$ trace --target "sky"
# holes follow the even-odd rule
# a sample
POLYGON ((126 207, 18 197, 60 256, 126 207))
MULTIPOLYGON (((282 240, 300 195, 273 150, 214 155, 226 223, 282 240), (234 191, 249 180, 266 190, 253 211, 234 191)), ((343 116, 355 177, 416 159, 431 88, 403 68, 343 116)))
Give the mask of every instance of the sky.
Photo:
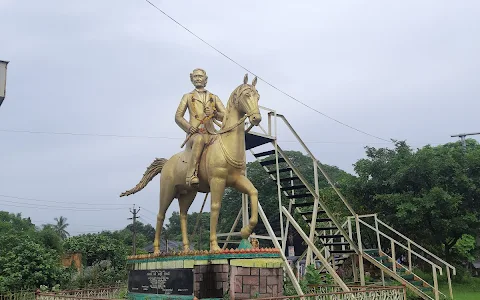
MULTIPOLYGON (((158 205, 159 183, 158 176, 142 191, 132 196, 119 198, 119 194, 135 185, 155 157, 169 157, 178 152, 185 135, 174 121, 174 114, 182 95, 193 90, 188 76, 195 67, 205 68, 209 77, 207 88, 225 103, 232 90, 242 82, 245 70, 212 49, 143 0, 66 1, 56 0, 0 0, 0 60, 10 61, 7 77, 7 96, 0 109, 0 209, 31 217, 36 224, 50 223, 57 216, 67 217, 71 235, 107 229, 121 229, 129 223, 129 208, 141 206, 140 221, 154 223, 158 205)), ((318 160, 353 173, 353 164, 364 156, 364 146, 391 147, 390 139, 405 140, 414 148, 456 141, 451 135, 466 132, 479 132, 480 90, 480 2, 476 1, 272 1, 243 1, 233 4, 229 1, 172 1, 150 0, 159 8, 234 60, 279 89, 328 116, 369 134, 365 134, 338 123, 293 100, 260 80, 256 86, 261 95, 260 104, 285 116, 318 160)), ((277 134, 280 146, 286 150, 300 150, 291 133, 279 123, 277 134)), ((199 211, 204 195, 199 193, 189 212, 199 211)), ((166 215, 179 210, 175 200, 166 215)))

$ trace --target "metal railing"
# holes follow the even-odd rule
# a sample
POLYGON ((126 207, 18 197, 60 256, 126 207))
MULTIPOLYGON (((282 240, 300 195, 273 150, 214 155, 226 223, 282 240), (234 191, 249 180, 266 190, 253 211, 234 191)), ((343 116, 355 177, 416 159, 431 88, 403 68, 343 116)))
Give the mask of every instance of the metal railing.
POLYGON ((37 292, 35 299, 40 300, 54 300, 67 299, 71 300, 78 299, 95 299, 99 300, 106 299, 117 299, 121 298, 120 295, 124 287, 119 285, 119 286, 101 288, 91 289, 65 290, 60 291, 56 292, 37 292))
POLYGON ((358 299, 381 300, 387 299, 392 300, 406 300, 406 288, 403 286, 389 286, 385 287, 371 286, 349 286, 350 292, 342 291, 340 287, 336 286, 316 286, 311 288, 311 292, 304 295, 271 297, 267 298, 257 298, 264 300, 279 300, 284 299, 295 300, 299 299, 306 300, 345 300, 358 299))
POLYGON ((439 299, 440 295, 447 297, 439 291, 437 271, 438 270, 439 275, 443 275, 443 267, 446 270, 450 296, 453 300, 453 294, 451 278, 451 271, 455 276, 456 272, 455 267, 440 258, 382 221, 378 219, 377 214, 370 214, 366 215, 358 215, 354 217, 349 217, 349 223, 355 221, 358 240, 358 244, 362 245, 361 234, 361 224, 375 233, 379 255, 387 257, 392 264, 392 269, 394 273, 401 269, 415 276, 415 279, 422 282, 424 286, 431 287, 434 293, 435 299, 439 299), (414 258, 419 260, 431 266, 432 272, 433 285, 423 279, 415 273, 413 268, 414 264, 414 258), (407 266, 397 261, 399 257, 396 252, 397 248, 407 254, 407 266), (382 238, 388 240, 388 245, 382 245, 382 238), (384 228, 390 231, 391 235, 386 234, 380 227, 384 228), (403 243, 392 236, 393 234, 404 240, 403 243), (363 220, 373 219, 373 225, 363 220), (390 249, 390 255, 382 249, 390 249))
POLYGON ((17 292, 13 292, 2 294, 0 294, 0 300, 34 300, 35 298, 35 292, 33 291, 19 291, 17 292))

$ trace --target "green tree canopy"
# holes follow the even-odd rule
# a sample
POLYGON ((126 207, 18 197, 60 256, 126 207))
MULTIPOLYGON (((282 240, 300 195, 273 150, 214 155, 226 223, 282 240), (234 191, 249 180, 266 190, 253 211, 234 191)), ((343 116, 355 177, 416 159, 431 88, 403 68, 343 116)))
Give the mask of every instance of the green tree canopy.
POLYGON ((475 140, 467 140, 467 150, 464 152, 460 143, 450 143, 434 147, 426 146, 415 151, 404 142, 395 142, 395 149, 366 147, 366 157, 355 164, 355 170, 359 177, 350 184, 349 193, 354 201, 357 213, 378 213, 380 217, 403 233, 424 245, 429 245, 431 249, 438 253, 443 252, 444 256, 449 260, 452 248, 464 234, 476 235, 480 226, 480 162, 480 145, 475 140))

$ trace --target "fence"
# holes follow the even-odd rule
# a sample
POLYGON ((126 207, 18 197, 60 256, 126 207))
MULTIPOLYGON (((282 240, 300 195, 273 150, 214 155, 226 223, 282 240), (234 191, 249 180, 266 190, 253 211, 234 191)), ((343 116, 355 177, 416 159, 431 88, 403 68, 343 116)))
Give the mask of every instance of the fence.
POLYGON ((109 299, 116 299, 121 298, 121 293, 124 287, 120 286, 91 289, 67 290, 56 292, 48 292, 46 293, 38 292, 36 296, 36 300, 57 300, 64 299, 69 300, 84 299, 96 299, 100 300, 109 299))
POLYGON ((0 300, 35 300, 35 292, 33 291, 19 291, 19 292, 3 294, 0 294, 0 300))
POLYGON ((0 300, 63 300, 61 299, 70 300, 93 299, 100 300, 104 300, 109 299, 109 300, 121 298, 121 294, 124 288, 122 285, 117 285, 119 286, 90 289, 69 290, 65 290, 56 292, 42 292, 38 290, 37 292, 31 291, 23 291, 11 293, 0 295, 0 300))
POLYGON ((406 300, 406 290, 405 286, 393 286, 389 287, 377 286, 348 286, 350 289, 349 293, 344 291, 338 286, 311 286, 311 293, 300 296, 287 296, 267 298, 260 298, 256 300, 260 300, 314 300, 354 300, 352 299, 361 300, 406 300))

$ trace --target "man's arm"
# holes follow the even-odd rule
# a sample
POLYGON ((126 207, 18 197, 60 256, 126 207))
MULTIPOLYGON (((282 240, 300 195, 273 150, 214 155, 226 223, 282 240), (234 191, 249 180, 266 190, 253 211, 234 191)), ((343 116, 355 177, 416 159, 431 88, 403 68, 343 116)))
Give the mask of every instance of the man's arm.
POLYGON ((186 119, 185 120, 184 115, 187 109, 188 101, 188 96, 187 94, 182 97, 182 98, 175 115, 175 121, 179 127, 183 129, 186 133, 189 133, 190 125, 186 119))
POLYGON ((226 110, 222 102, 218 96, 216 96, 216 102, 215 100, 216 108, 216 113, 215 117, 218 121, 222 121, 223 123, 223 119, 226 113, 226 110))

